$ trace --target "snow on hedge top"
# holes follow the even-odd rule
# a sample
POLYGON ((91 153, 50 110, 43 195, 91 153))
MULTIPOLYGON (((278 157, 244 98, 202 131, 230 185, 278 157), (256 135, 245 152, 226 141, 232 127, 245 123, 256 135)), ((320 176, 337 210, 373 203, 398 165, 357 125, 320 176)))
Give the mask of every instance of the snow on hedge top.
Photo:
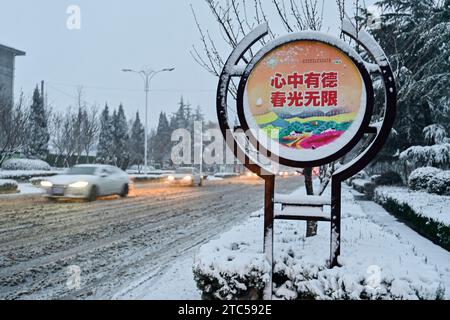
POLYGON ((3 171, 4 170, 40 170, 47 171, 51 170, 51 168, 49 164, 44 161, 36 159, 9 159, 4 162, 2 166, 3 171))
POLYGON ((394 199, 396 201, 409 206, 418 214, 444 224, 450 227, 450 196, 442 196, 420 191, 409 191, 408 189, 400 187, 390 187, 384 186, 376 188, 376 196, 382 201, 388 198, 394 199))
POLYGON ((3 187, 16 187, 17 189, 18 183, 16 181, 7 179, 0 179, 0 188, 3 187))

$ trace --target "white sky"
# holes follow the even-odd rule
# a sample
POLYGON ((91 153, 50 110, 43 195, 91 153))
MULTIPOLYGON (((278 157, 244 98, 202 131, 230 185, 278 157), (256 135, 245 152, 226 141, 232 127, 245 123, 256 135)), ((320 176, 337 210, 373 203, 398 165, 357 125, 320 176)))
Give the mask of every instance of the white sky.
MULTIPOLYGON (((128 117, 132 117, 138 109, 143 117, 144 101, 143 82, 137 75, 120 72, 122 68, 138 69, 146 65, 156 69, 176 66, 175 72, 158 74, 152 83, 152 90, 150 94, 149 125, 156 126, 158 113, 163 110, 169 114, 175 111, 181 95, 195 107, 200 104, 208 119, 216 120, 215 107, 215 95, 217 80, 196 64, 189 53, 193 44, 200 45, 198 33, 189 6, 192 3, 204 28, 220 37, 218 29, 203 0, 135 0, 131 1, 105 0, 51 1, 14 0, 2 3, 0 10, 0 43, 26 51, 26 56, 16 58, 16 96, 21 90, 29 97, 35 85, 43 79, 47 83, 48 103, 58 110, 63 110, 75 104, 76 86, 83 85, 85 93, 85 100, 103 107, 105 102, 115 109, 122 101, 128 117), (81 10, 81 30, 69 30, 66 26, 66 21, 69 16, 66 12, 68 5, 78 5, 81 10)), ((339 25, 336 1, 325 0, 325 30, 335 34, 339 25)), ((281 34, 285 32, 278 28, 279 20, 273 11, 267 11, 271 26, 281 34)), ((229 53, 225 46, 221 46, 224 58, 229 53)), ((264 0, 270 9, 269 0, 264 0)), ((375 2, 368 0, 367 5, 375 2)))

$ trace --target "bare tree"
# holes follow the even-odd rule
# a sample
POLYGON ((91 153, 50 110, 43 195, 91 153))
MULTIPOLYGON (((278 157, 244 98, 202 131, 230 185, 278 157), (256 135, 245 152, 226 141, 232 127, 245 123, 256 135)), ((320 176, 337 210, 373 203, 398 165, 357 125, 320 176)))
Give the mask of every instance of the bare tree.
MULTIPOLYGON (((205 0, 213 17, 219 26, 220 34, 222 39, 228 46, 232 50, 236 47, 240 39, 244 37, 257 25, 269 21, 266 14, 267 4, 263 5, 261 0, 227 0, 224 4, 215 0, 205 0)), ((304 0, 300 1, 290 0, 272 0, 270 10, 274 11, 287 32, 291 32, 303 30, 320 30, 323 25, 324 0, 304 0)), ((223 67, 225 60, 218 51, 216 43, 219 39, 211 37, 210 33, 202 28, 192 6, 191 6, 194 18, 199 32, 202 49, 201 53, 194 45, 191 54, 197 63, 207 71, 215 76, 219 76, 223 67)), ((304 169, 305 183, 307 194, 314 195, 312 177, 312 168, 304 169)), ((307 236, 315 235, 317 231, 317 223, 308 221, 307 236)), ((237 93, 236 84, 232 81, 230 90, 230 94, 235 98, 237 93)), ((253 52, 249 51, 243 58, 244 62, 247 63, 253 58, 253 52)), ((276 35, 270 30, 269 35, 272 40, 276 35)), ((261 45, 265 44, 263 39, 261 45)))
POLYGON ((90 108, 88 108, 83 111, 84 113, 82 127, 83 140, 82 140, 84 151, 86 155, 87 161, 89 164, 89 155, 98 139, 98 136, 100 131, 100 127, 98 119, 98 109, 95 105, 90 108))
POLYGON ((29 112, 24 106, 24 99, 22 94, 19 99, 19 101, 15 105, 7 99, 0 98, 0 166, 4 160, 14 154, 22 151, 26 142, 27 134, 27 127, 29 116, 29 112))
MULTIPOLYGON (((59 112, 54 113, 51 119, 51 144, 56 153, 55 163, 59 163, 61 159, 64 166, 70 166, 74 156, 77 164, 82 154, 85 153, 88 163, 90 153, 98 138, 99 131, 98 110, 96 106, 88 107, 86 102, 80 103, 76 113, 68 111, 63 113, 59 112)), ((83 101, 81 99, 77 101, 83 101)))

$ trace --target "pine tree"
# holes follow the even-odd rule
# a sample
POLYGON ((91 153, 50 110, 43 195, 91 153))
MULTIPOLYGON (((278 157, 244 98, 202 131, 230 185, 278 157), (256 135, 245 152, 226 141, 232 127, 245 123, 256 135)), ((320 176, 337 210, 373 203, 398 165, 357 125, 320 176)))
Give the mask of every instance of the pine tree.
POLYGON ((421 0, 410 1, 398 0, 382 0, 377 3, 382 12, 381 28, 370 31, 385 50, 393 67, 397 82, 398 90, 398 114, 394 128, 397 134, 391 138, 385 152, 388 151, 392 154, 414 145, 420 145, 427 144, 430 130, 437 127, 442 135, 442 129, 450 134, 450 95, 448 89, 450 85, 450 59, 448 59, 448 53, 450 49, 450 0, 441 1, 421 0))
POLYGON ((100 163, 109 164, 113 164, 113 155, 114 149, 113 151, 114 144, 113 133, 112 120, 109 114, 109 108, 107 104, 102 112, 100 119, 100 131, 99 140, 97 148, 97 154, 96 161, 100 163))
POLYGON ((145 131, 140 119, 139 112, 137 112, 135 119, 132 125, 130 137, 130 144, 129 142, 130 150, 130 164, 139 165, 143 164, 144 158, 144 147, 145 131))
POLYGON ((32 158, 36 158, 44 160, 48 157, 48 145, 50 137, 48 127, 48 119, 46 110, 45 110, 43 98, 40 93, 38 87, 36 87, 33 94, 32 104, 30 108, 29 128, 27 141, 26 146, 24 152, 27 157, 32 158))
POLYGON ((124 105, 120 104, 117 112, 114 110, 113 117, 113 130, 114 152, 115 164, 122 169, 126 169, 129 163, 130 155, 128 143, 129 139, 128 132, 128 126, 123 106, 124 105))
POLYGON ((156 163, 158 163, 162 166, 170 159, 171 145, 171 135, 172 131, 170 125, 169 127, 169 122, 165 113, 161 111, 159 118, 158 126, 156 132, 155 141, 152 142, 153 148, 153 157, 156 163))

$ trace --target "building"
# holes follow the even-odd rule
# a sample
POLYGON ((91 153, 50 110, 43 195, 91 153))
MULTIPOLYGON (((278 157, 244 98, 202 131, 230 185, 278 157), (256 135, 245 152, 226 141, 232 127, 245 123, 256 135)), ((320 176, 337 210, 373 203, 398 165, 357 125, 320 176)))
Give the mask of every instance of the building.
POLYGON ((15 57, 25 55, 25 52, 9 47, 0 44, 0 96, 4 97, 10 102, 14 101, 14 83, 15 61, 15 57))

